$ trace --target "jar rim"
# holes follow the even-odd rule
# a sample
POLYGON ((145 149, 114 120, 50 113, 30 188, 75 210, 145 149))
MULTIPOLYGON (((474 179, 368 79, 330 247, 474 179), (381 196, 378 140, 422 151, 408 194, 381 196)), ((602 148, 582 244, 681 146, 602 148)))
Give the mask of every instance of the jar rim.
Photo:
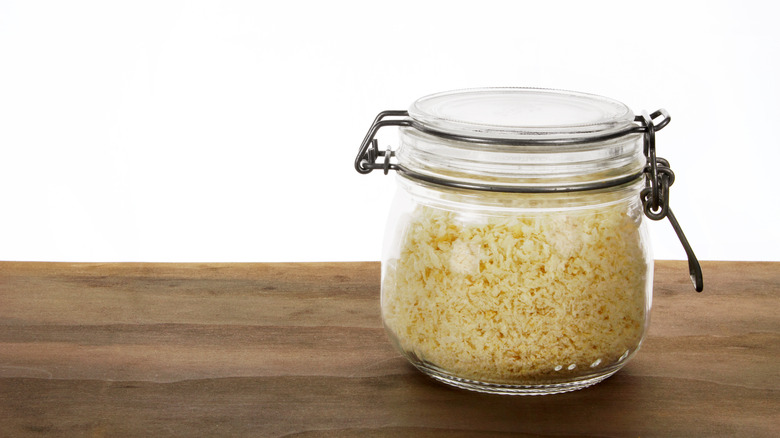
POLYGON ((633 123, 636 116, 626 105, 616 100, 593 94, 555 89, 516 87, 496 87, 492 88, 473 88, 449 91, 428 95, 417 100, 410 106, 408 113, 416 129, 433 134, 459 139, 472 139, 490 142, 555 143, 586 142, 623 135, 630 132, 637 126, 633 123))

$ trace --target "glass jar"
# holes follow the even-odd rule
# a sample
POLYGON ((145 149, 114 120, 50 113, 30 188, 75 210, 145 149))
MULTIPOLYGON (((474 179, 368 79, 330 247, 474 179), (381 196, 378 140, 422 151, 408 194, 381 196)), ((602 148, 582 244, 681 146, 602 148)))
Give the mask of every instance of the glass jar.
POLYGON ((503 394, 549 394, 585 388, 614 374, 636 354, 648 329, 652 291, 653 263, 643 214, 668 216, 669 163, 654 156, 654 132, 670 120, 664 110, 638 119, 625 104, 603 97, 566 91, 514 88, 492 88, 441 93, 419 99, 406 111, 385 112, 376 118, 356 160, 356 168, 364 174, 374 169, 397 170, 398 188, 387 227, 382 264, 381 309, 383 322, 394 345, 415 367, 437 380, 465 389, 503 394), (380 152, 374 137, 379 127, 400 125, 398 149, 380 152))

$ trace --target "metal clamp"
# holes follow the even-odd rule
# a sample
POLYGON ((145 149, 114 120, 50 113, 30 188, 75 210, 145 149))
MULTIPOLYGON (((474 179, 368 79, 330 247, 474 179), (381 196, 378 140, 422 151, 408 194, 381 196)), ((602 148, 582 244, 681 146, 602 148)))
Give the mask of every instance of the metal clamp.
POLYGON ((703 289, 703 276, 701 267, 691 247, 669 205, 670 186, 674 183, 675 177, 667 160, 656 156, 655 139, 655 132, 661 129, 669 123, 670 119, 669 113, 662 109, 651 114, 643 113, 634 120, 640 123, 644 133, 644 153, 647 159, 647 163, 644 170, 646 183, 646 187, 639 193, 642 202, 645 216, 656 221, 668 218, 684 249, 688 258, 689 274, 695 290, 700 293, 703 289), (663 116, 658 124, 653 121, 663 116))
POLYGON ((364 139, 355 160, 355 169, 362 174, 367 174, 376 169, 383 169, 385 174, 392 170, 398 170, 397 164, 391 163, 390 158, 394 157, 395 152, 389 149, 382 151, 378 149, 378 142, 375 137, 379 129, 386 126, 411 126, 411 121, 408 119, 394 119, 384 120, 388 117, 408 117, 408 111, 402 110, 389 110, 382 112, 376 117, 364 139), (377 162, 379 157, 385 157, 382 163, 377 162))

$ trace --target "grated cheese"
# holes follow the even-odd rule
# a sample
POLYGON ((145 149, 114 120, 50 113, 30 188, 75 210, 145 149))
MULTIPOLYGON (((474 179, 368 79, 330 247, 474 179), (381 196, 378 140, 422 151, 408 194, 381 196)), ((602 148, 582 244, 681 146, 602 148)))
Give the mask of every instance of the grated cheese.
POLYGON ((544 383, 584 375, 615 365, 638 347, 644 332, 648 307, 646 289, 651 266, 646 258, 637 224, 638 217, 625 202, 570 212, 552 211, 524 215, 503 215, 483 216, 479 219, 442 208, 417 205, 400 239, 400 256, 386 261, 383 273, 382 308, 384 322, 392 338, 404 352, 460 378, 497 383, 544 383))

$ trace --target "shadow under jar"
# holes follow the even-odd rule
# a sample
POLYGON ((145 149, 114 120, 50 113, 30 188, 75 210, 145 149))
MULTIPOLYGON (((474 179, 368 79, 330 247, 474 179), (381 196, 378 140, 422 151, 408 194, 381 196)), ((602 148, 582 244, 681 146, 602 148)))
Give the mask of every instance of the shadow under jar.
MULTIPOLYGON (((376 169, 397 171, 398 188, 388 222, 382 261, 381 312, 390 340, 415 367, 436 379, 461 388, 501 394, 548 394, 577 390, 596 383, 617 372, 638 351, 648 327, 651 303, 653 263, 644 222, 646 214, 656 219, 668 216, 668 179, 657 175, 672 175, 667 162, 655 157, 654 133, 670 120, 664 111, 638 118, 621 102, 597 96, 567 91, 514 88, 488 88, 441 93, 419 99, 406 111, 390 111, 378 115, 354 163, 361 174, 376 169), (399 126, 399 145, 395 151, 379 151, 374 136, 382 126, 399 126)), ((691 258, 691 273, 700 290, 701 276, 695 256, 691 258)), ((687 252, 690 247, 679 232, 687 252)))

